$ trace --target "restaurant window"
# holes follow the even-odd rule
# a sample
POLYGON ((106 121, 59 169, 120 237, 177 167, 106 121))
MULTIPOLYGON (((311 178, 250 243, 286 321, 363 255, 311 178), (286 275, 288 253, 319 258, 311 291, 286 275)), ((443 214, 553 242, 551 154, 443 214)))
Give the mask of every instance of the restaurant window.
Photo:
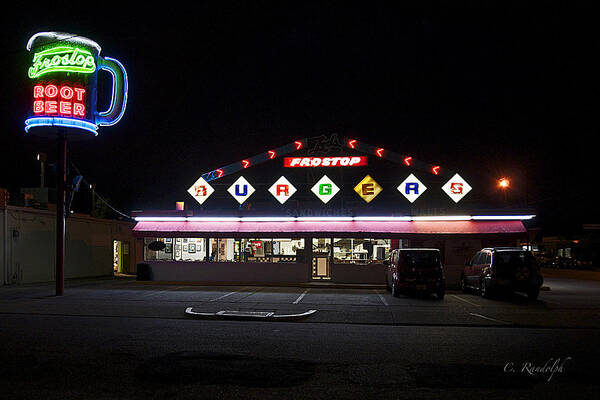
POLYGON ((210 238, 209 241, 209 257, 208 261, 213 262, 235 262, 239 261, 239 239, 229 238, 210 238))
POLYGON ((273 252, 272 258, 272 262, 298 262, 303 260, 304 244, 304 240, 300 238, 275 238, 271 240, 273 244, 272 246, 273 252))
POLYGON ((245 238, 241 240, 241 258, 242 262, 296 262, 300 259, 303 259, 304 244, 304 240, 300 238, 245 238))
POLYGON ((204 238, 175 238, 175 260, 197 262, 206 260, 206 247, 204 238))
POLYGON ((144 260, 148 261, 155 260, 173 260, 174 255, 173 252, 173 238, 167 238, 145 237, 144 240, 144 260), (161 250, 155 251, 148 248, 149 244, 156 241, 163 242, 166 246, 161 250))
POLYGON ((331 238, 313 238, 312 247, 313 257, 325 256, 329 257, 331 248, 331 238))
POLYGON ((388 257, 391 246, 391 239, 366 239, 344 238, 334 238, 334 262, 341 264, 363 264, 380 263, 388 257))

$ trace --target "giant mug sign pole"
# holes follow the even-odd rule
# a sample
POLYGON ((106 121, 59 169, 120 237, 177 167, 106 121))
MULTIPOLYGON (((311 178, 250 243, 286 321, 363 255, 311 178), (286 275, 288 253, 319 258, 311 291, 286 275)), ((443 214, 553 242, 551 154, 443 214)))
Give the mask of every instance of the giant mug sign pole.
POLYGON ((31 63, 27 72, 31 84, 29 89, 31 95, 28 115, 25 124, 26 134, 56 139, 58 146, 57 179, 57 227, 56 270, 56 295, 64 295, 65 216, 66 180, 67 141, 87 139, 97 136, 99 126, 108 126, 116 124, 124 114, 127 98, 127 76, 123 65, 115 59, 100 56, 101 48, 95 41, 74 34, 55 32, 41 32, 32 36, 27 44, 27 49, 31 54, 31 63), (107 70, 112 76, 112 96, 107 111, 97 111, 97 83, 99 70, 107 70))

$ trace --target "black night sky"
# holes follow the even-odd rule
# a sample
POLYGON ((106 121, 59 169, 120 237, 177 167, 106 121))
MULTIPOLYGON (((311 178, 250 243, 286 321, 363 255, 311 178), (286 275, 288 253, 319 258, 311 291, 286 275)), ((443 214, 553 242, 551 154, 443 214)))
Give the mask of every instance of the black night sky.
POLYGON ((97 182, 97 191, 125 212, 138 209, 172 209, 177 200, 195 203, 185 191, 202 173, 304 137, 337 133, 459 171, 491 198, 502 198, 494 184, 497 178, 508 175, 513 181, 508 204, 536 208, 540 223, 550 232, 565 232, 599 220, 595 194, 598 147, 593 143, 598 130, 598 57, 600 37, 595 13, 588 9, 552 9, 524 6, 488 8, 389 8, 384 5, 313 2, 196 2, 190 6, 162 3, 123 7, 96 2, 88 9, 70 2, 46 3, 38 7, 4 12, 2 27, 2 132, 0 136, 0 185, 18 194, 18 188, 39 185, 38 151, 47 151, 50 163, 56 158, 54 142, 24 135, 23 122, 29 106, 26 71, 29 58, 24 46, 31 35, 42 30, 78 33, 100 43, 102 54, 121 60, 129 72, 129 103, 124 117, 118 125, 102 128, 97 139, 70 144, 71 157, 89 181, 97 182))

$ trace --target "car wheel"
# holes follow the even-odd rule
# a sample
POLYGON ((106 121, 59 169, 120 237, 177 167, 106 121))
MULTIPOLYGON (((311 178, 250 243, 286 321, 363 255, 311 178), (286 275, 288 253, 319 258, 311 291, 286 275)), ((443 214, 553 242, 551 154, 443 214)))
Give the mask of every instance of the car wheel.
POLYGON ((394 278, 392 278, 392 280, 391 293, 393 297, 399 297, 400 293, 399 294, 399 289, 394 278))
POLYGON ((529 300, 535 300, 538 298, 539 294, 539 288, 535 288, 527 291, 527 295, 529 300))
POLYGON ((443 300, 443 299, 445 295, 445 289, 439 289, 436 293, 437 299, 439 300, 443 300))
POLYGON ((468 292, 468 288, 466 284, 466 280, 464 275, 462 273, 461 276, 459 284, 461 291, 464 291, 462 292, 466 293, 468 292))
POLYGON ((490 289, 487 284, 485 280, 486 279, 481 279, 480 282, 480 292, 482 297, 486 298, 490 298, 490 289))

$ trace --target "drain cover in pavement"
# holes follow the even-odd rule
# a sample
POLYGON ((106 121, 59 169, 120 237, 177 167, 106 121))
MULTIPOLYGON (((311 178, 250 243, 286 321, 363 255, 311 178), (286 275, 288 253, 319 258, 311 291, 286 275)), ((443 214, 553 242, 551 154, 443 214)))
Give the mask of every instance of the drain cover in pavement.
POLYGON ((263 318, 270 317, 274 315, 276 313, 272 312, 250 311, 220 311, 215 314, 221 316, 240 317, 244 317, 263 318))
POLYGON ((242 311, 224 310, 213 313, 207 313, 194 311, 192 307, 187 307, 184 313, 190 317, 210 319, 235 319, 242 320, 240 319, 251 320, 273 320, 282 321, 295 320, 307 317, 315 313, 318 310, 309 310, 303 313, 291 314, 278 314, 272 311, 242 311))

